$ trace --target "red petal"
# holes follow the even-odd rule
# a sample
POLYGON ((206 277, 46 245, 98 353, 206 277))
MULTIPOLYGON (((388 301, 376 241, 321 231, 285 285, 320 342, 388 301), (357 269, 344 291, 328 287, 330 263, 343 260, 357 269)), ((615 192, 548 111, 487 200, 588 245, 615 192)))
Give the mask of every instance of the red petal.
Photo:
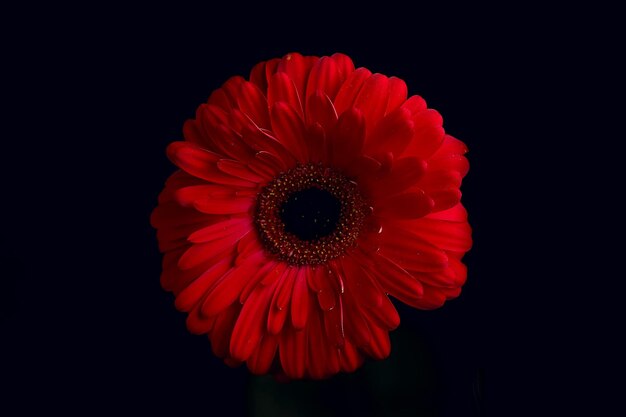
POLYGON ((330 149, 329 153, 333 160, 333 164, 339 167, 344 167, 351 163, 356 157, 360 155, 365 139, 365 119, 361 112, 355 108, 351 108, 342 114, 334 128, 329 134, 329 139, 328 144, 330 149))
POLYGON ((224 196, 232 195, 234 189, 219 185, 195 185, 193 186, 184 187, 175 191, 174 196, 174 200, 183 207, 193 207, 193 203, 196 201, 205 199, 213 195, 224 196))
POLYGON ((461 197, 461 193, 459 189, 461 182, 461 176, 457 172, 451 171, 447 172, 441 171, 431 175, 426 175, 423 180, 419 184, 424 190, 434 201, 433 212, 443 211, 451 208, 459 204, 461 197))
POLYGON ((241 308, 240 304, 234 303, 227 309, 223 313, 219 314, 209 335, 210 339, 211 339, 212 349, 215 355, 221 358, 227 358, 229 355, 229 347, 234 326, 241 308))
POLYGON ((384 359, 388 357, 391 351, 391 347, 388 330, 381 328, 377 326, 371 326, 370 329, 371 336, 369 345, 366 347, 365 351, 367 354, 375 359, 384 359))
POLYGON ((228 157, 234 160, 238 160, 244 162, 249 160, 254 154, 253 150, 247 145, 238 133, 233 130, 233 127, 225 124, 216 124, 205 127, 210 137, 212 147, 222 156, 228 157))
POLYGON ((188 315, 186 319, 186 326, 189 331, 193 334, 198 335, 210 332, 214 326, 217 316, 211 317, 205 317, 201 315, 200 310, 200 304, 197 304, 193 309, 188 315))
POLYGON ((308 334, 308 369, 311 377, 315 379, 320 379, 328 375, 339 371, 339 364, 337 360, 331 361, 333 355, 328 353, 333 351, 329 347, 322 325, 319 310, 312 307, 309 313, 309 321, 307 326, 308 334))
POLYGON ((461 198, 461 194, 460 190, 456 187, 452 187, 446 189, 434 191, 430 191, 429 195, 434 202, 433 211, 437 211, 446 210, 460 203, 461 198))
POLYGON ((245 129, 263 129, 263 127, 259 126, 252 121, 249 116, 244 113, 238 109, 233 109, 228 115, 228 121, 225 125, 232 131, 238 135, 245 129))
POLYGON ((345 257, 343 264, 347 281, 346 285, 350 286, 356 298, 361 301, 363 313, 369 318, 373 320, 379 325, 387 329, 394 329, 400 324, 400 318, 395 308, 386 295, 377 280, 372 277, 369 273, 353 260, 349 257, 345 257))
POLYGON ((264 128, 270 128, 269 114, 268 110, 269 110, 267 99, 256 85, 250 82, 243 82, 240 88, 240 93, 237 99, 239 109, 246 115, 258 126, 264 128))
MULTIPOLYGON (((221 89, 227 97, 230 104, 230 107, 235 108, 237 107, 237 98, 239 94, 241 85, 247 81, 241 76, 234 76, 230 78, 222 85, 221 89)), ((224 109, 228 111, 231 109, 224 109)))
POLYGON ((256 233, 252 232, 245 235, 237 244, 237 256, 235 260, 235 265, 240 265, 250 258, 259 256, 258 252, 262 252, 265 250, 258 238, 256 233))
POLYGON ((327 290, 320 290, 317 294, 318 301, 320 308, 324 311, 329 311, 336 306, 337 298, 335 291, 332 288, 327 290))
POLYGON ((341 259, 341 264, 345 280, 346 286, 362 306, 368 306, 378 308, 382 303, 382 298, 384 295, 374 283, 369 278, 361 267, 350 257, 345 257, 341 259))
POLYGON ((371 335, 367 321, 357 307, 351 304, 356 300, 350 296, 346 296, 345 321, 345 332, 347 339, 354 343, 356 347, 361 348, 365 347, 370 343, 371 335))
POLYGON ((264 279, 260 283, 265 286, 270 285, 277 281, 286 273, 286 269, 291 267, 291 266, 281 261, 277 261, 277 267, 275 270, 268 272, 264 279))
POLYGON ((307 317, 309 309, 309 290, 307 282, 307 276, 310 271, 308 267, 303 267, 298 269, 293 288, 293 291, 291 303, 291 319, 293 327, 297 330, 304 328, 307 322, 307 317))
POLYGON ((436 110, 432 109, 426 109, 414 115, 413 119, 415 123, 416 130, 437 126, 439 127, 443 125, 443 119, 441 115, 436 110))
POLYGON ((345 372, 349 373, 354 371, 362 365, 364 358, 359 352, 353 344, 346 342, 346 343, 342 350, 340 350, 340 359, 341 369, 345 372))
POLYGON ((305 373, 307 362, 307 332, 305 331, 285 330, 287 331, 282 332, 279 339, 279 355, 283 370, 288 377, 294 379, 299 379, 303 377, 305 373))
POLYGON ((426 163, 422 160, 412 157, 408 157, 399 159, 393 163, 392 170, 390 173, 379 180, 371 183, 366 187, 368 191, 368 195, 372 197, 379 198, 383 196, 390 196, 403 191, 415 185, 424 174, 426 167, 426 163))
POLYGON ((461 203, 447 210, 435 213, 429 214, 426 218, 434 220, 441 220, 459 222, 463 222, 467 221, 467 212, 461 203))
POLYGON ((237 300, 241 292, 247 281, 258 267, 258 263, 256 259, 250 259, 249 261, 239 266, 234 267, 217 282, 209 292, 202 305, 202 313, 206 316, 211 316, 220 312, 237 300))
POLYGON ((172 162, 183 169, 191 175, 202 179, 202 177, 193 173, 201 173, 209 166, 219 160, 219 156, 211 152, 202 149, 196 145, 191 144, 187 142, 176 141, 167 146, 167 156, 172 162), (179 162, 185 166, 183 167, 179 166, 179 162))
POLYGON ((356 297, 349 288, 348 288, 344 294, 345 303, 343 304, 344 318, 345 316, 344 329, 346 338, 356 345, 358 347, 363 347, 368 345, 371 337, 368 324, 364 317, 363 317, 359 307, 358 301, 356 297))
POLYGON ((371 180, 376 179, 381 169, 382 165, 380 162, 368 156, 362 155, 358 157, 345 169, 347 174, 352 177, 362 180, 366 179, 371 180))
POLYGON ((324 267, 313 267, 310 272, 307 279, 309 287, 316 292, 319 304, 323 311, 329 311, 335 307, 337 298, 336 291, 326 270, 324 267))
POLYGON ((265 286, 273 284, 276 280, 276 278, 282 275, 286 267, 286 263, 275 261, 269 261, 264 265, 262 266, 248 282, 240 294, 240 302, 243 304, 254 290, 260 285, 265 285, 265 286), (264 284, 260 283, 264 282, 264 284))
MULTIPOLYGON (((337 349, 341 348, 345 345, 344 322, 342 303, 340 302, 338 307, 326 311, 323 313, 325 330, 332 347, 337 349)), ((341 300, 340 296, 339 300, 341 300)))
POLYGON ((276 73, 278 71, 278 67, 281 61, 281 58, 275 58, 268 61, 267 61, 265 73, 266 73, 266 78, 268 81, 271 79, 272 75, 276 73))
POLYGON ((449 256, 449 267, 442 271, 433 273, 415 273, 416 278, 424 284, 434 287, 453 288, 461 287, 465 283, 467 275, 467 269, 465 265, 457 259, 452 256, 449 256))
POLYGON ((412 142, 410 143, 406 152, 423 159, 429 158, 441 145, 445 132, 441 126, 428 126, 420 129, 416 126, 414 126, 414 136, 412 142))
POLYGON ((289 168, 295 165, 296 161, 289 151, 285 147, 284 145, 266 132, 255 129, 253 130, 244 130, 242 136, 244 141, 257 152, 267 152, 277 157, 285 168, 289 168))
POLYGON ((417 303, 416 303, 415 307, 426 310, 435 309, 441 307, 447 299, 444 288, 434 287, 428 285, 424 285, 424 294, 421 300, 417 303))
POLYGON ((377 255, 373 257, 357 252, 357 259, 360 259, 361 264, 367 268, 375 279, 377 279, 385 291, 406 304, 413 305, 419 300, 423 293, 423 286, 416 278, 396 263, 381 255, 377 255))
POLYGON ((306 90, 307 98, 319 91, 330 97, 334 97, 339 89, 343 80, 339 74, 336 61, 328 57, 321 57, 312 68, 308 78, 308 81, 306 90))
MULTIPOLYGON (((213 104, 202 104, 196 111, 196 119, 197 121, 203 129, 216 125, 229 125, 229 115, 233 110, 232 109, 224 110, 223 108, 213 104)), ((206 133, 209 133, 208 129, 206 133)))
POLYGON ((250 82, 254 83, 262 92, 267 91, 267 87, 266 68, 266 61, 262 61, 255 65, 252 69, 250 73, 250 82))
POLYGON ((167 153, 172 162, 191 175, 204 180, 221 184, 248 187, 256 187, 255 183, 230 176, 219 171, 216 166, 216 162, 220 159, 218 155, 199 148, 187 142, 173 142, 168 146, 167 153))
POLYGON ((248 163, 249 169, 263 177, 266 182, 271 179, 279 173, 287 169, 283 162, 276 156, 266 151, 262 151, 257 153, 254 159, 248 163))
POLYGON ((441 126, 430 126, 419 130, 415 127, 415 135, 413 139, 417 146, 413 148, 417 156, 425 159, 430 157, 441 145, 445 132, 441 126))
POLYGON ((452 268, 448 267, 442 271, 436 272, 423 273, 419 272, 413 272, 413 275, 424 285, 432 286, 437 287, 456 287, 460 286, 456 284, 456 276, 452 268))
POLYGON ((224 90, 220 88, 212 92, 207 100, 207 104, 219 107, 225 111, 229 111, 233 108, 228 97, 224 90))
POLYGON ((176 189, 192 185, 197 185, 206 184, 206 182, 200 179, 194 177, 190 175, 182 170, 177 170, 166 180, 165 185, 165 189, 176 189))
POLYGON ((418 96, 412 96, 407 99, 407 101, 400 106, 410 111, 414 115, 426 109, 427 107, 426 103, 422 97, 418 96))
POLYGON ((235 233, 240 235, 247 233, 247 231, 251 230, 252 225, 249 218, 235 218, 219 222, 198 230, 191 234, 188 238, 189 241, 195 243, 200 243, 219 239, 235 233))
POLYGON ((286 310, 289 305, 291 298, 293 286, 297 275, 300 268, 294 267, 288 267, 287 272, 283 277, 282 287, 280 281, 276 291, 276 296, 274 299, 275 305, 278 309, 282 310, 286 310))
POLYGON ((270 80, 268 91, 268 102, 270 107, 278 102, 283 102, 288 104, 298 112, 301 116, 304 114, 303 109, 303 104, 293 80, 284 72, 281 72, 274 74, 270 80))
POLYGON ((429 160, 429 164, 428 171, 434 175, 438 172, 446 172, 453 171, 458 172, 461 177, 464 177, 467 173, 469 169, 469 164, 467 160, 464 156, 456 155, 447 156, 447 157, 432 159, 429 160))
POLYGON ((163 230, 157 232, 158 246, 161 253, 163 253, 182 248, 188 248, 188 243, 184 237, 175 238, 170 234, 163 230))
POLYGON ((370 132, 374 129, 385 113, 388 96, 388 78, 381 74, 374 74, 365 81, 356 98, 353 106, 359 109, 363 112, 365 118, 367 131, 370 132))
POLYGON ((307 145, 309 152, 309 158, 310 162, 315 163, 325 162, 329 160, 328 155, 328 151, 327 138, 323 127, 319 123, 315 123, 312 125, 308 126, 307 141, 307 145))
POLYGON ((375 213, 381 217, 402 218, 417 218, 422 217, 427 214, 432 210, 434 203, 432 199, 426 195, 423 191, 419 190, 414 192, 406 193, 390 197, 379 202, 375 209, 375 213))
POLYGON ((227 214, 246 213, 250 210, 254 203, 254 198, 245 197, 237 198, 232 197, 230 198, 220 198, 213 197, 194 201, 194 207, 201 212, 211 214, 227 214))
POLYGON ((160 285, 167 291, 172 291, 175 286, 181 282, 186 286, 192 281, 197 278, 200 274, 206 270, 205 265, 201 265, 194 269, 185 271, 181 271, 177 265, 180 256, 188 249, 183 247, 164 254, 162 264, 162 272, 160 278, 160 285))
POLYGON ((415 233, 420 235, 426 240, 440 248, 446 250, 461 252, 466 252, 472 247, 471 230, 470 225, 466 222, 454 222, 429 219, 424 218, 416 221, 414 227, 415 233))
POLYGON ((447 266, 448 258, 443 251, 422 242, 422 245, 415 244, 410 248, 401 248, 390 246, 384 246, 381 250, 380 254, 391 260, 407 271, 412 272, 438 272, 443 270, 447 266), (426 253, 417 252, 414 247, 425 247, 429 248, 430 252, 426 253))
POLYGON ((264 334, 264 325, 269 305, 270 298, 274 291, 274 286, 258 287, 248 298, 242 308, 239 316, 232 332, 232 337, 230 340, 230 353, 233 358, 243 361, 250 357, 264 334))
POLYGON ((307 79, 311 66, 312 62, 308 62, 303 56, 297 53, 289 53, 278 63, 277 72, 284 72, 292 79, 298 91, 299 97, 305 97, 305 88, 307 79))
POLYGON ((380 253, 393 261, 405 269, 413 271, 423 271, 427 272, 443 270, 448 264, 448 258, 445 252, 423 239, 423 236, 419 236, 411 231, 388 224, 384 226, 383 231, 380 236, 380 253))
POLYGON ((439 170, 433 171, 432 165, 429 165, 429 169, 425 172, 427 173, 419 183, 420 188, 429 194, 450 188, 456 188, 458 189, 462 182, 462 178, 459 172, 452 170, 439 170))
POLYGON ((338 115, 340 115, 348 109, 354 107, 355 100, 361 88, 365 82, 372 74, 370 71, 365 68, 359 68, 350 74, 349 76, 340 88, 334 101, 334 105, 338 115))
POLYGON ((410 117, 410 111, 400 108, 384 117, 373 130, 368 130, 369 133, 366 142, 365 152, 370 155, 375 156, 384 152, 390 152, 396 157, 400 156, 409 144, 414 134, 413 123, 410 117))
POLYGON ((318 91, 308 96, 306 111, 306 120, 308 125, 311 125, 317 122, 323 127, 324 131, 328 133, 335 125, 338 119, 337 114, 330 98, 322 92, 318 91))
POLYGON ((217 263, 201 275, 180 292, 176 298, 175 303, 176 308, 181 311, 190 311, 216 282, 231 268, 230 263, 230 259, 226 258, 217 263))
POLYGON ((326 285, 327 280, 326 278, 325 267, 313 266, 311 268, 311 273, 307 277, 307 281, 309 286, 313 291, 317 292, 322 290, 326 285))
POLYGON ((211 128, 212 126, 223 125, 228 125, 229 119, 229 114, 231 110, 227 111, 220 107, 216 105, 210 104, 201 104, 196 111, 196 121, 199 125, 206 133, 210 134, 210 131, 206 128, 211 128))
POLYGON ((307 162, 308 154, 305 140, 306 130, 303 122, 295 110, 285 103, 280 102, 273 105, 271 113, 272 129, 280 143, 299 161, 303 163, 307 162))
POLYGON ((388 81, 388 98, 386 110, 386 115, 394 111, 407 100, 407 96, 408 90, 405 82, 397 77, 390 77, 388 81))
POLYGON ((243 236, 237 233, 206 243, 193 244, 181 257, 178 261, 178 266, 183 270, 192 268, 204 262, 220 257, 225 252, 233 250, 233 245, 243 236))
POLYGON ((270 369, 274 359, 278 345, 278 339, 276 336, 265 334, 258 345, 258 347, 249 358, 247 361, 248 369, 255 375, 262 375, 268 373, 270 369))
POLYGON ((222 159, 217 162, 217 166, 219 170, 226 174, 252 182, 258 183, 265 179, 261 176, 248 169, 247 165, 237 161, 222 159))
POLYGON ((445 135, 444 140, 441 146, 437 151, 431 158, 436 158, 448 156, 453 155, 462 155, 468 152, 467 146, 461 141, 449 135, 445 135))
POLYGON ((152 226, 158 229, 166 227, 190 225, 194 224, 199 225, 212 218, 207 219, 207 215, 198 212, 194 210, 182 207, 176 203, 167 203, 165 204, 161 204, 154 209, 151 215, 150 221, 152 226))
POLYGON ((163 252, 166 252, 174 248, 164 249, 166 247, 171 247, 177 244, 188 244, 187 238, 197 230, 227 219, 225 218, 227 217, 221 216, 206 215, 205 221, 195 224, 183 225, 179 225, 173 222, 170 226, 161 228, 157 230, 157 236, 159 240, 160 248, 163 252))
POLYGON ((268 314, 267 325, 267 329, 270 334, 278 334, 282 329, 287 316, 289 304, 294 282, 294 278, 298 271, 294 267, 286 269, 282 277, 278 279, 276 290, 273 296, 268 314))
POLYGON ((366 310, 366 314, 378 325, 386 329, 392 330, 398 327, 400 323, 400 317, 395 307, 386 295, 385 295, 382 302, 380 307, 376 309, 371 308, 366 310))
POLYGON ((466 282, 467 276, 467 269, 466 265, 461 262, 460 259, 454 258, 456 257, 450 256, 449 264, 451 269, 454 271, 455 276, 455 280, 453 284, 460 287, 466 282))
POLYGON ((183 129, 183 135, 186 141, 193 143, 199 146, 212 146, 212 142, 209 138, 205 131, 196 120, 188 120, 184 122, 183 129))
MULTIPOLYGON (((336 53, 330 57, 335 61, 338 75, 338 78, 342 80, 342 83, 354 72, 355 68, 354 64, 350 58, 346 54, 336 53)), ((331 100, 335 98, 334 96, 331 96, 331 100)))

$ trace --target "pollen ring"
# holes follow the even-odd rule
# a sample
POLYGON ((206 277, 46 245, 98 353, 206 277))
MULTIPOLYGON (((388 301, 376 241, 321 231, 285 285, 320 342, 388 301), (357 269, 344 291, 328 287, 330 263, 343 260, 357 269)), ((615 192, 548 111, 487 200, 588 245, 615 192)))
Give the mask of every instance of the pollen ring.
POLYGON ((258 195, 255 214, 255 224, 266 249, 279 259, 293 265, 323 264, 344 254, 349 248, 354 246, 365 219, 370 210, 369 206, 359 191, 357 184, 342 174, 320 164, 307 164, 297 166, 273 179, 258 195), (309 198, 307 210, 311 217, 302 221, 315 222, 328 222, 329 226, 320 226, 317 232, 297 232, 298 227, 285 214, 285 210, 291 210, 297 197, 308 194, 309 198), (320 206, 329 201, 337 205, 337 216, 327 207, 320 206), (314 213, 320 214, 318 219, 314 213))

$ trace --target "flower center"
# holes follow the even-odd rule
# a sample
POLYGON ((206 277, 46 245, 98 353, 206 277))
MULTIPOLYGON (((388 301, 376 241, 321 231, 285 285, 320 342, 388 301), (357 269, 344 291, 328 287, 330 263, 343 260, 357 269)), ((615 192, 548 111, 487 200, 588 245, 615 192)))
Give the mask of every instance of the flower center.
POLYGON ((282 260, 294 265, 322 264, 342 255, 349 248, 354 246, 368 211, 369 207, 359 192, 356 184, 341 174, 320 164, 309 164, 298 166, 276 177, 262 190, 257 199, 255 222, 266 249, 282 260))
POLYGON ((327 191, 316 187, 312 187, 304 190, 293 192, 281 206, 280 211, 280 216, 285 226, 285 231, 293 234, 297 237, 302 240, 308 241, 321 238, 330 234, 335 231, 341 212, 341 203, 334 195, 327 191))

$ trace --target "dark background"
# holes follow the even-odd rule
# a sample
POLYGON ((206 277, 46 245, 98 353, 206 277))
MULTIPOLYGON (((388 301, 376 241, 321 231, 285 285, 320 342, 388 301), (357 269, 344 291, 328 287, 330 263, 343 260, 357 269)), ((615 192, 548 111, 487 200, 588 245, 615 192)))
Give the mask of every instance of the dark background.
POLYGON ((3 204, 1 322, 1 408, 61 410, 89 414, 95 410, 210 415, 512 416, 583 405, 584 398, 572 398, 570 387, 594 382, 576 379, 581 364, 555 341, 577 321, 554 303, 566 298, 569 273, 560 260, 569 244, 560 242, 571 220, 558 202, 571 192, 560 181, 564 175, 554 157, 566 158, 567 148, 560 134, 561 100, 575 97, 561 69, 579 44, 555 22, 568 21, 569 12, 522 8, 404 9, 390 5, 367 11, 363 5, 348 12, 310 3, 301 11, 283 10, 284 15, 273 15, 262 7, 237 6, 232 9, 108 8, 39 8, 5 11, 3 28, 4 72, 3 204), (387 361, 368 363, 359 371, 320 382, 277 383, 270 377, 251 377, 244 368, 230 369, 212 356, 207 338, 189 335, 170 295, 159 287, 160 256, 148 218, 166 178, 175 170, 163 153, 168 142, 182 139, 182 124, 208 96, 231 75, 246 75, 255 63, 294 51, 316 55, 346 52, 358 66, 406 80, 410 94, 420 94, 444 116, 445 129, 468 144, 471 169, 461 189, 474 231, 474 247, 465 258, 470 273, 462 295, 439 310, 424 312, 399 306, 402 324, 392 335, 392 355, 387 361))

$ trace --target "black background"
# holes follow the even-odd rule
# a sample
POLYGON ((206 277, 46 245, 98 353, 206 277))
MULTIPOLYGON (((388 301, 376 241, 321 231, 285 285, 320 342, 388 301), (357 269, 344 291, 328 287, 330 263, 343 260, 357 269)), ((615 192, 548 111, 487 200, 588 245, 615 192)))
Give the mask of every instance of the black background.
POLYGON ((116 8, 7 10, 3 32, 5 54, 3 163, 2 306, 2 394, 4 406, 86 413, 93 411, 199 413, 206 415, 352 415, 499 416, 522 415, 584 401, 570 398, 570 387, 577 384, 571 355, 552 342, 570 329, 564 308, 554 307, 571 276, 559 260, 567 244, 555 243, 571 220, 555 202, 571 191, 557 184, 564 174, 555 162, 555 154, 564 157, 564 139, 559 136, 560 99, 569 99, 560 66, 575 46, 555 23, 568 13, 520 8, 406 9, 395 7, 342 11, 310 4, 303 10, 283 10, 284 15, 273 15, 260 6, 225 9, 116 8), (367 363, 361 371, 326 381, 279 384, 269 378, 251 377, 244 368, 230 369, 213 357, 207 339, 187 333, 183 314, 174 311, 173 297, 159 287, 160 256, 148 218, 166 178, 175 170, 163 154, 168 143, 182 138, 182 124, 230 75, 246 75, 255 63, 294 51, 316 55, 346 52, 358 66, 406 80, 410 94, 420 94, 444 116, 445 130, 467 143, 471 168, 462 188, 474 231, 475 246, 466 257, 470 276, 461 296, 437 311, 423 312, 399 306, 403 324, 393 335, 391 359, 367 363))

